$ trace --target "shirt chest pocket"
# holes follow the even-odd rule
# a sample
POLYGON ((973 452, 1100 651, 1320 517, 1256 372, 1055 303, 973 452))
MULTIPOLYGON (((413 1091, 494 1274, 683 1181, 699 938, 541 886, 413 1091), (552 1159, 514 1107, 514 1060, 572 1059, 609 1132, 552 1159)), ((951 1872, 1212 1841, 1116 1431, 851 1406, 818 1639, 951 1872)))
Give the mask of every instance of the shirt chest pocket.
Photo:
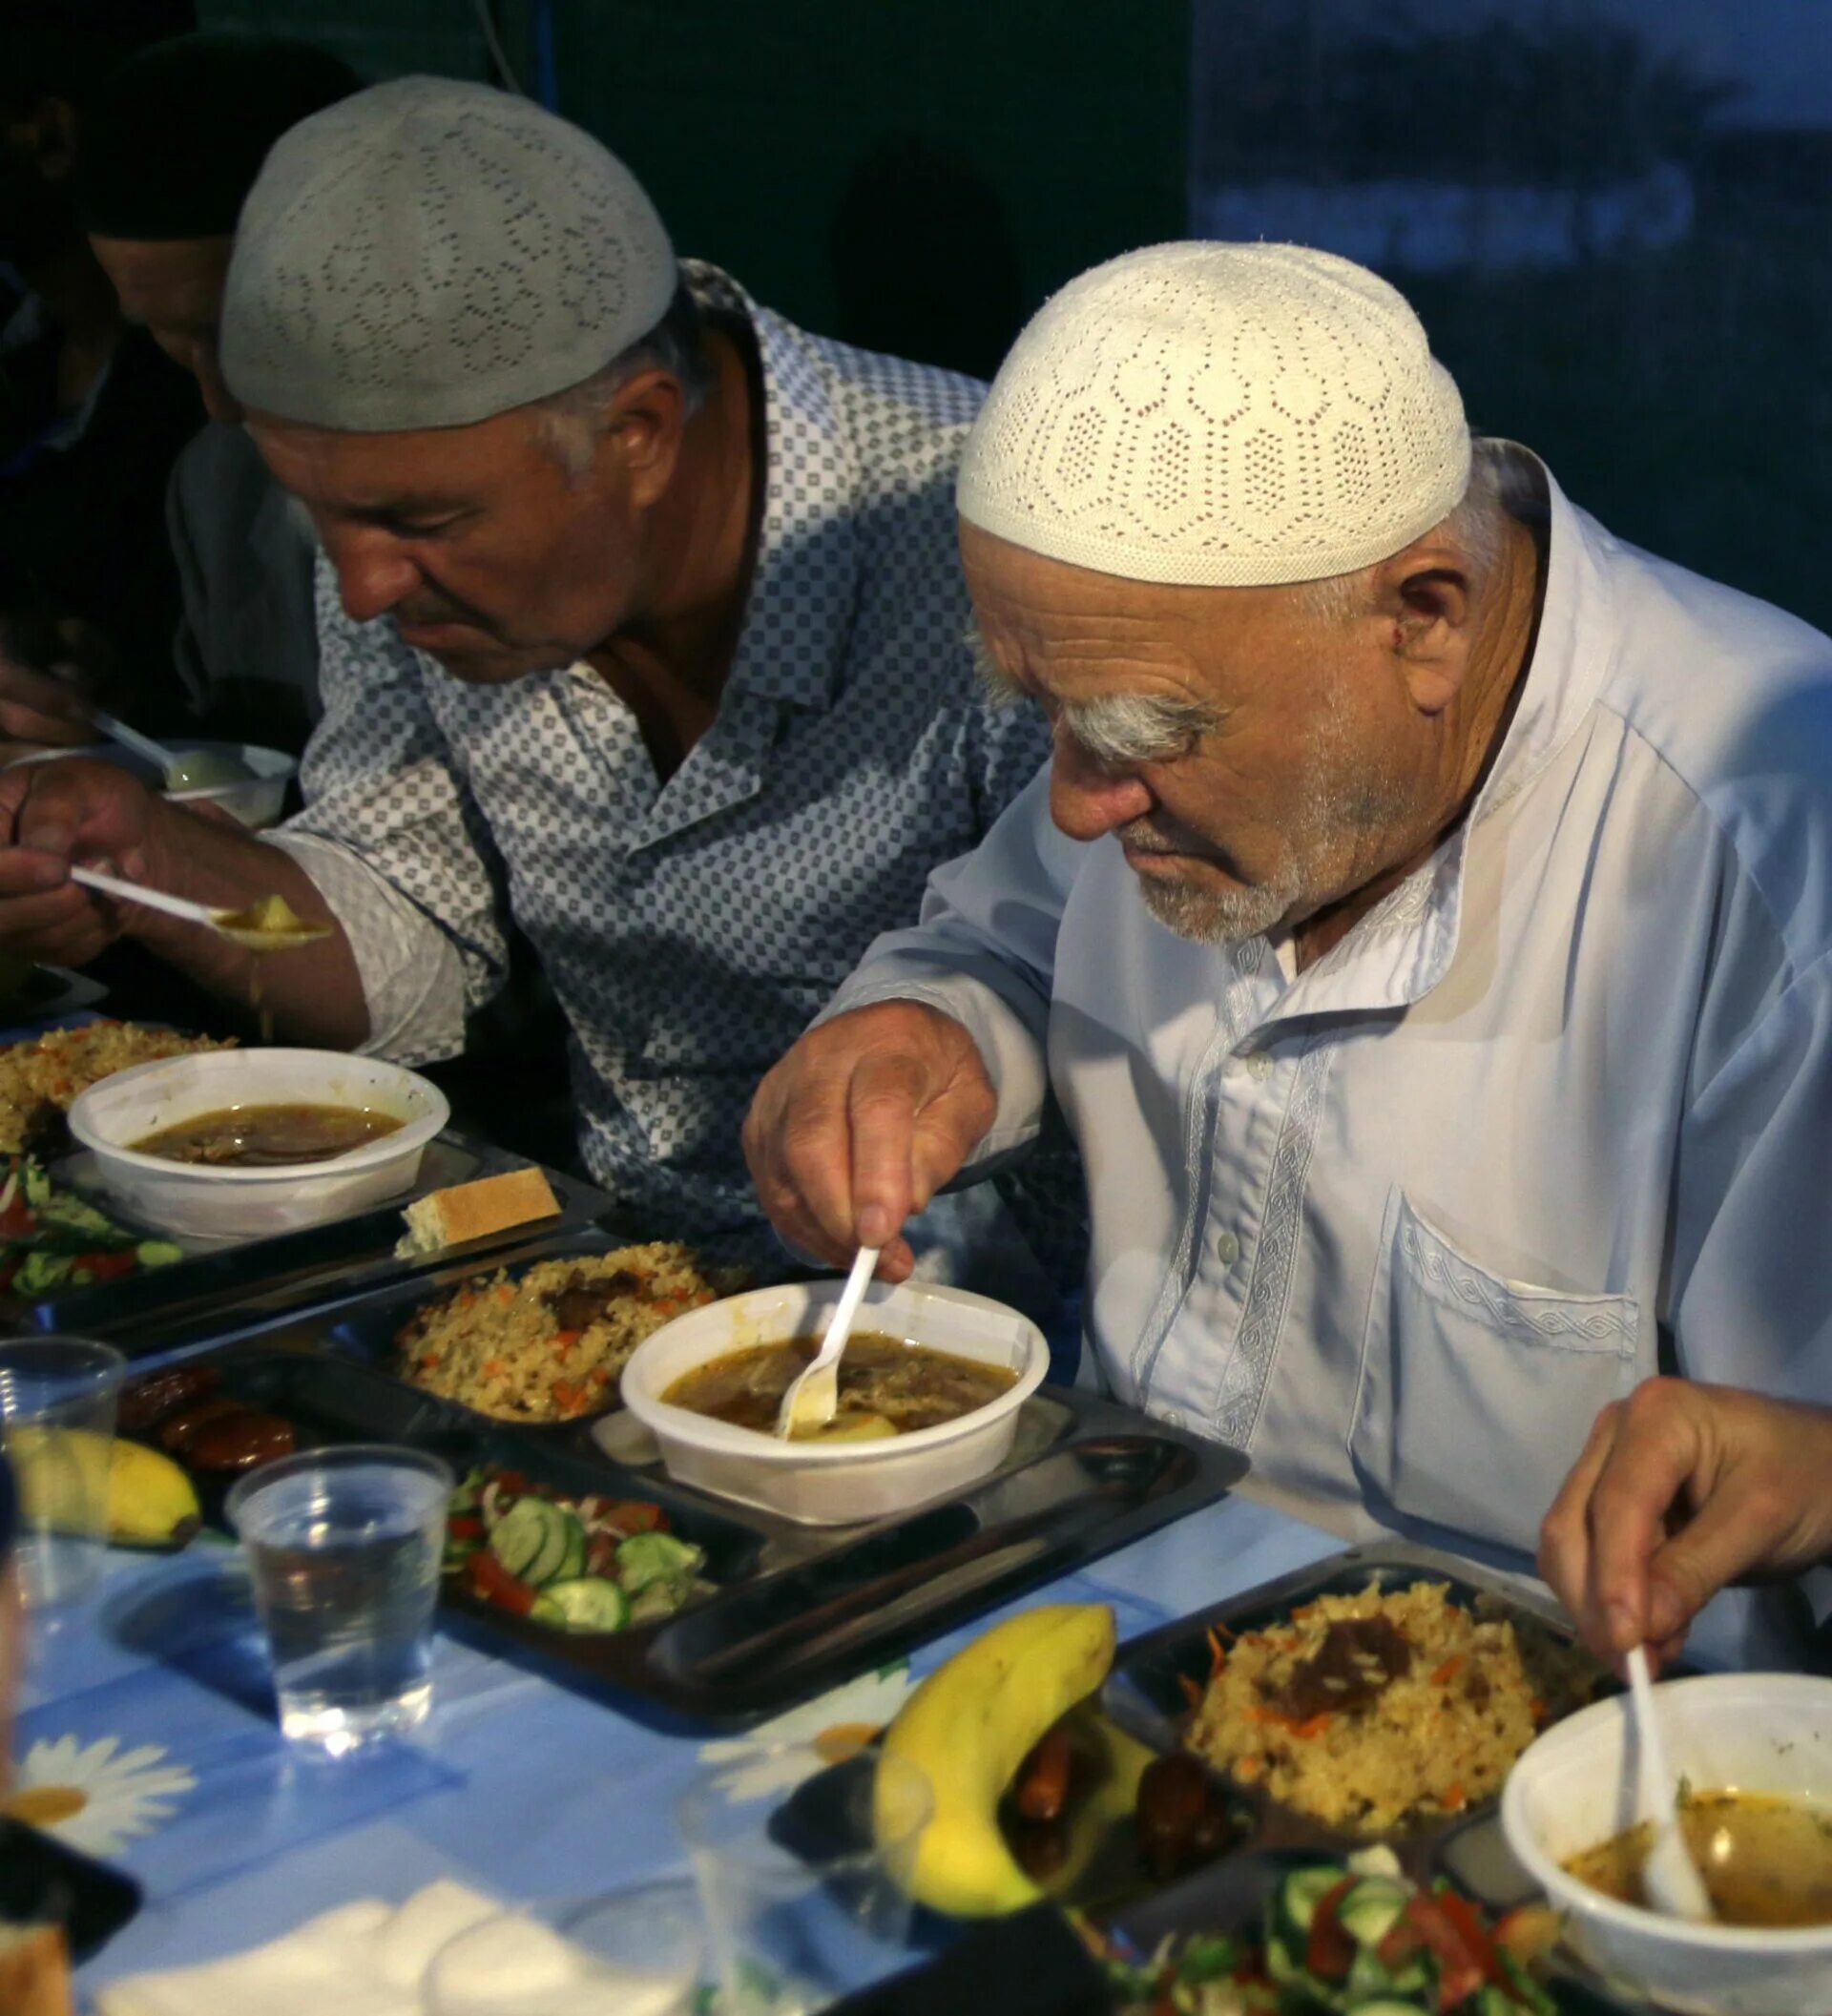
POLYGON ((1389 1198, 1364 1341, 1363 1363, 1348 1446, 1358 1475, 1377 1502, 1408 1516, 1530 1552, 1542 1519, 1604 1405, 1626 1395, 1635 1382, 1639 1315, 1633 1297, 1561 1292, 1504 1278, 1483 1267, 1431 1226, 1396 1188, 1389 1198))

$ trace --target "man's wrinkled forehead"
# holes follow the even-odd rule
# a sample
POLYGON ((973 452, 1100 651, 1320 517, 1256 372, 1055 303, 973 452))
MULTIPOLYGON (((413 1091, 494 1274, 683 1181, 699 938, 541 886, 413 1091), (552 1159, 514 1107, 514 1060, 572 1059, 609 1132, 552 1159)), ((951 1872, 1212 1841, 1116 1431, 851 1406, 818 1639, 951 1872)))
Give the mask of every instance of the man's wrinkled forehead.
POLYGON ((364 515, 409 515, 500 499, 544 472, 551 460, 539 450, 533 421, 520 410, 467 426, 447 428, 367 432, 319 427, 253 409, 245 416, 247 428, 279 482, 312 502, 364 515))
POLYGON ((1290 596, 1279 590, 1230 590, 1135 581, 1038 554, 963 521, 960 527, 961 552, 978 635, 1007 676, 1065 690, 1115 684, 1210 683, 1210 668, 1287 611, 1290 596))

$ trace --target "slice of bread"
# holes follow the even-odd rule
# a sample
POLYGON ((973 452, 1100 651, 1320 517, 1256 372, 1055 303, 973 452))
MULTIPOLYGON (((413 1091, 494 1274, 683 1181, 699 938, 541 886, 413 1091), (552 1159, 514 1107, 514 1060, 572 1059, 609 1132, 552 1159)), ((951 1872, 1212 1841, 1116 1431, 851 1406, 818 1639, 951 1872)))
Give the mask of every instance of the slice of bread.
POLYGON ((411 1202, 403 1213, 408 1231, 395 1250, 403 1258, 427 1254, 559 1214, 561 1208, 542 1169, 531 1166, 433 1192, 411 1202))
POLYGON ((70 1967, 64 1934, 60 1926, 0 1923, 0 2009, 8 2016, 72 2016, 73 2005, 70 1967))

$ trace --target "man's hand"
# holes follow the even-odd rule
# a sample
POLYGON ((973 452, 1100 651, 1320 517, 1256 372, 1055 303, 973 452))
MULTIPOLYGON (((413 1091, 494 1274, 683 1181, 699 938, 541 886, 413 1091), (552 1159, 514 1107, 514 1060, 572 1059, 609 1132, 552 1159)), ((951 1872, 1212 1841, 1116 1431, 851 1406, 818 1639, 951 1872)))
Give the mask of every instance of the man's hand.
POLYGON ((112 764, 73 759, 18 767, 0 774, 0 947, 39 962, 78 966, 94 959, 123 931, 123 919, 114 905, 68 881, 70 863, 108 868, 132 880, 157 881, 149 860, 153 828, 160 808, 153 793, 127 772, 112 764))
POLYGON ((1659 1377, 1600 1413, 1585 1449, 1542 1524, 1539 1570, 1572 1613, 1592 1649, 1613 1661, 1641 1642, 1659 1662, 1676 1655, 1692 1619, 1719 1590, 1740 1577, 1795 1573, 1832 1554, 1832 1410, 1768 1399, 1736 1388, 1659 1377))
POLYGON ((977 1050, 963 1025, 938 1010, 915 1002, 892 1001, 844 1013, 804 1034, 761 1082, 743 1130, 743 1145, 760 1199, 779 1231, 795 1245, 837 1265, 848 1264, 861 1244, 885 1248, 878 1274, 894 1281, 908 1277, 914 1258, 898 1231, 963 1166, 993 1120, 997 1102, 977 1050))

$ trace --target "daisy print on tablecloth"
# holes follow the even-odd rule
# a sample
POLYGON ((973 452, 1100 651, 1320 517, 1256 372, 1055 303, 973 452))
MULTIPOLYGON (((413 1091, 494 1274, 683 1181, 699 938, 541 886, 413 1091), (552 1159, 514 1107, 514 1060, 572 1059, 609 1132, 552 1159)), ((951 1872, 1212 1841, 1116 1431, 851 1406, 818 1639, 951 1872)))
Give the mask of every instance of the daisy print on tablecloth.
POLYGON ((146 1745, 122 1752, 117 1736, 83 1743, 74 1735, 33 1742, 17 1767, 3 1811, 85 1853, 106 1856, 166 1823, 198 1780, 190 1768, 164 1762, 169 1753, 160 1745, 146 1745))
POLYGON ((734 1767, 733 1790, 740 1797, 752 1797, 795 1784, 802 1774, 795 1757, 777 1755, 785 1746, 809 1745, 837 1762, 870 1742, 895 1716, 912 1689, 907 1661, 899 1661, 848 1683, 753 1729, 742 1737, 713 1740, 700 1745, 699 1759, 706 1764, 734 1767))

